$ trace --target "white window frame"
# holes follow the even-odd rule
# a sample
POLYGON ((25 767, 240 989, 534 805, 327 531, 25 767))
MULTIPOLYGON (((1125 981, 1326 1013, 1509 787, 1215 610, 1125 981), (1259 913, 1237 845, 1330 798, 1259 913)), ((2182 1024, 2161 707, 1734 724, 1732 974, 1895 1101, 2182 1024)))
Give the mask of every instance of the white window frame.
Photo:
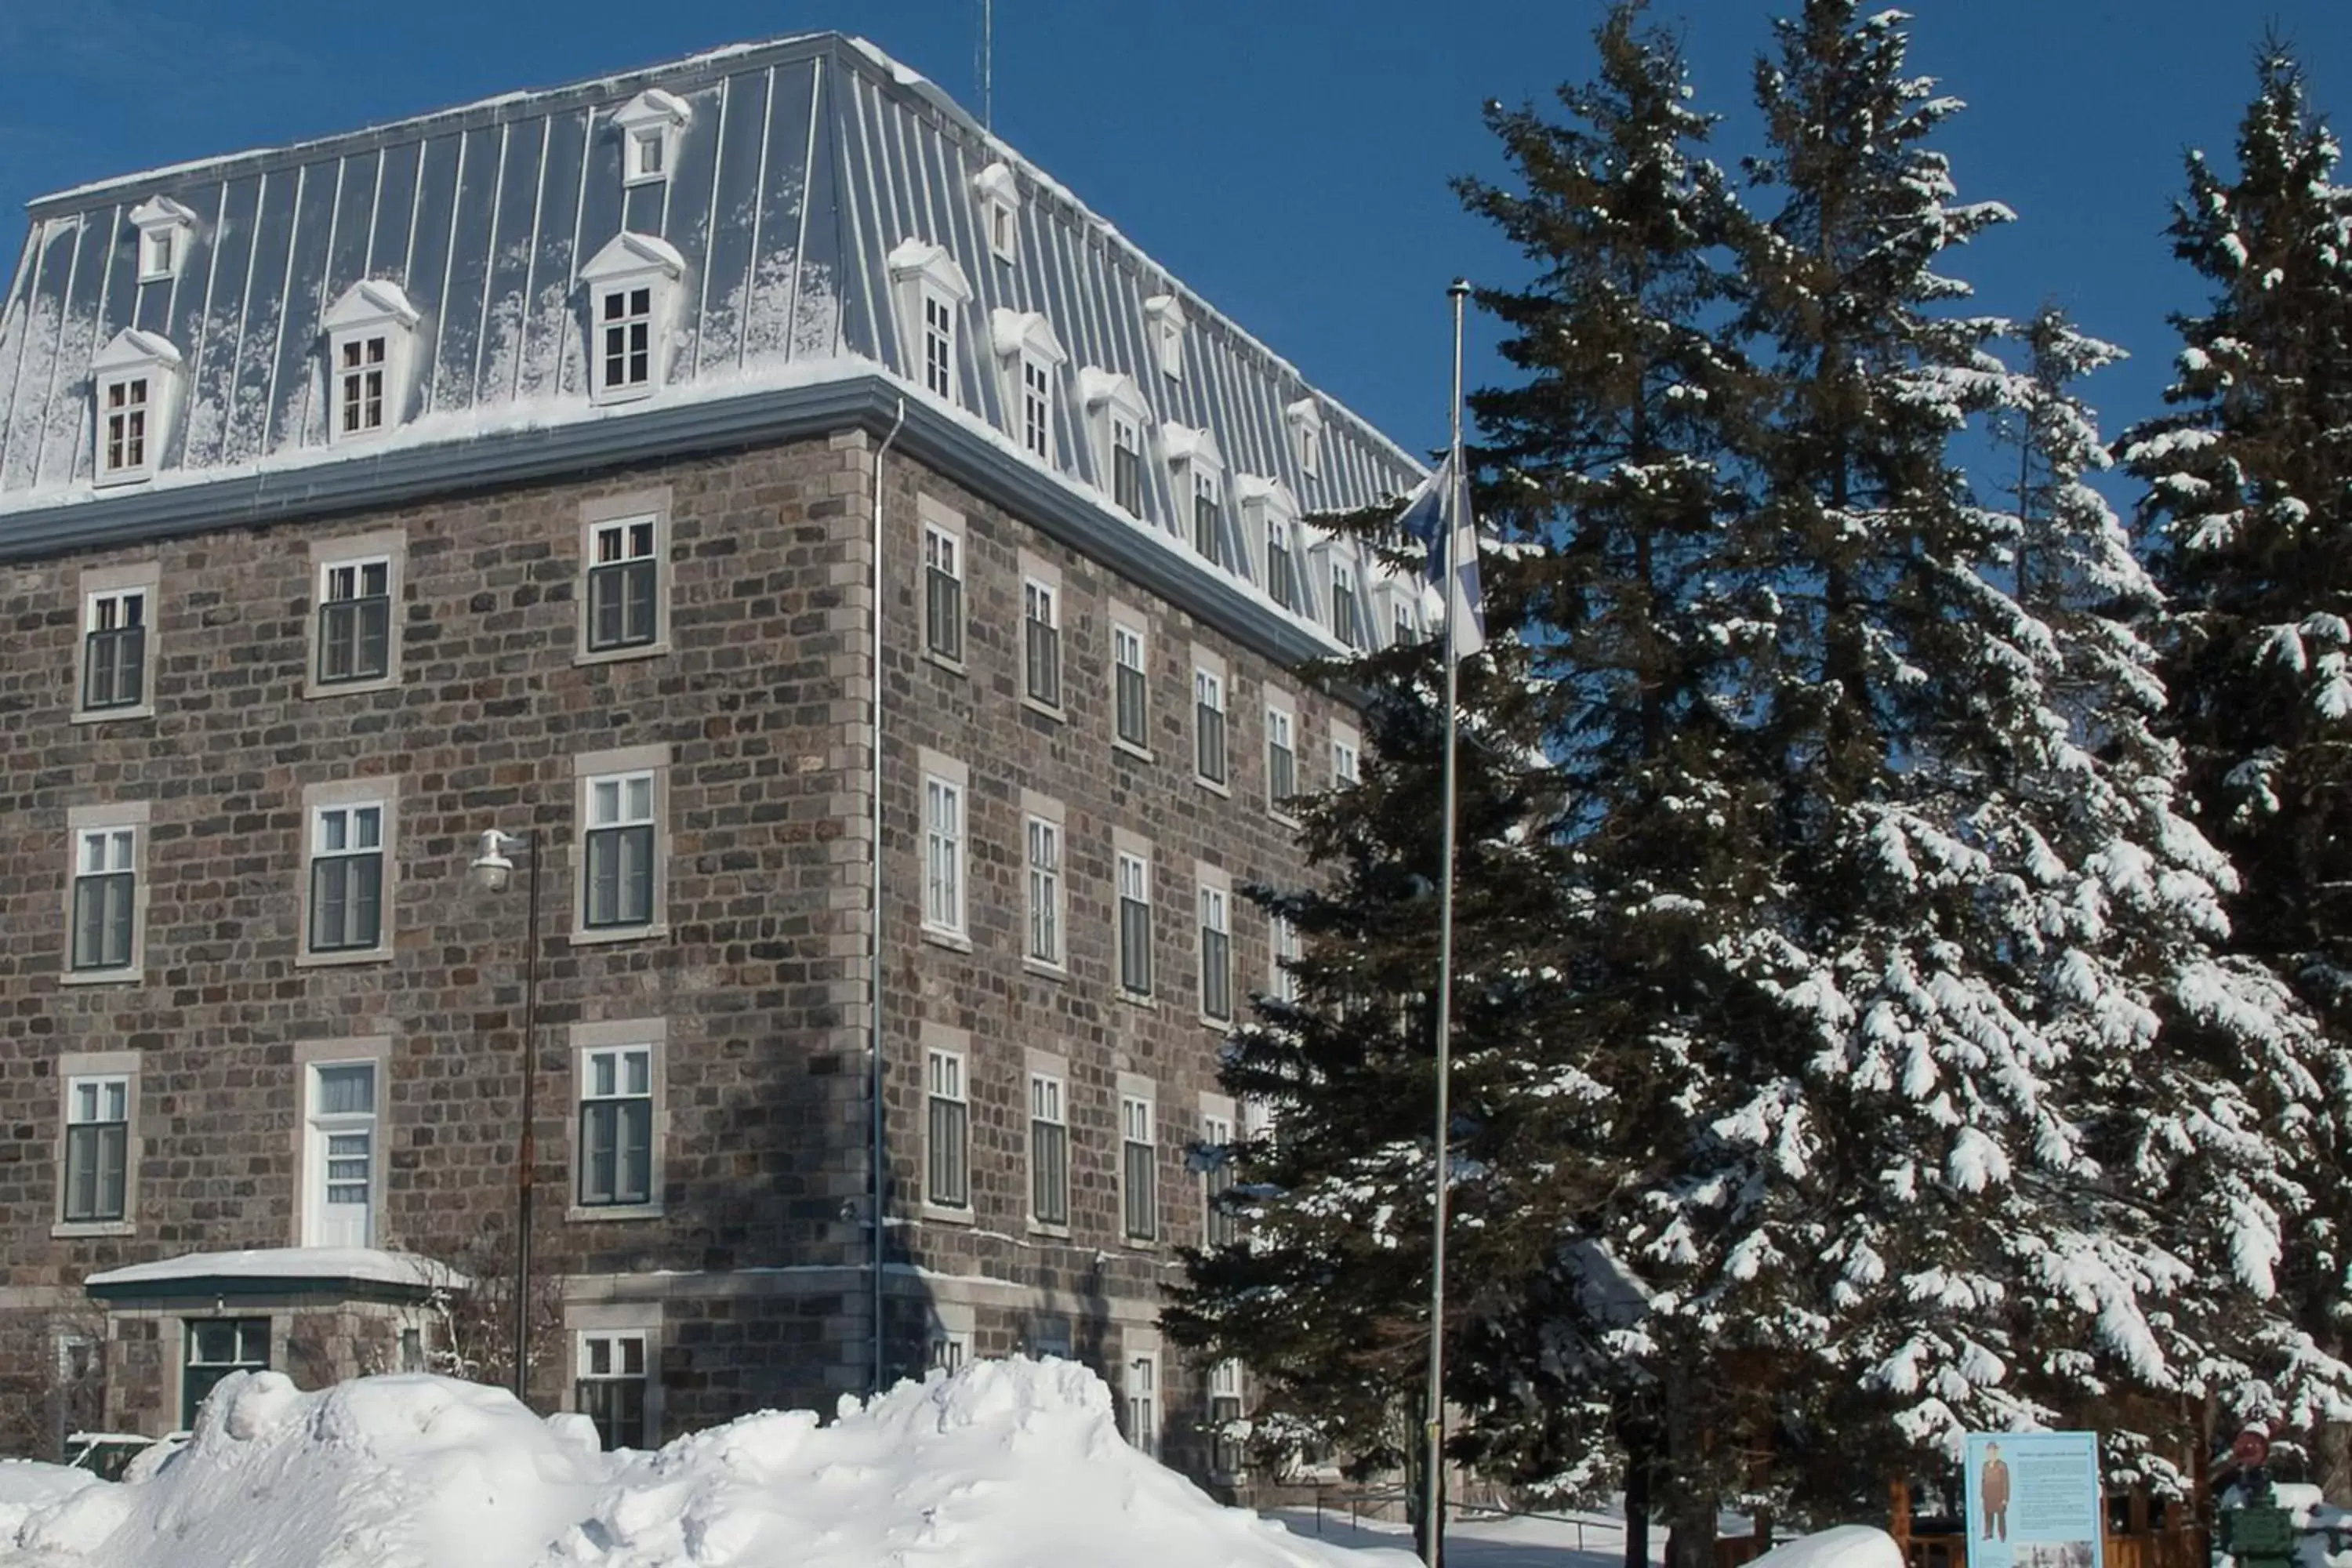
POLYGON ((1146 436, 1151 426, 1150 407, 1133 377, 1090 365, 1078 373, 1078 389, 1091 440, 1095 486, 1113 509, 1142 521, 1149 512, 1148 486, 1145 476, 1146 436), (1133 496, 1120 495, 1118 455, 1123 449, 1132 455, 1133 496))
POLYGON ((922 755, 919 809, 922 832, 920 869, 921 930, 926 935, 946 938, 955 944, 968 943, 970 805, 968 770, 962 763, 926 752, 922 755))
POLYGON ((1335 789, 1352 787, 1361 783, 1361 737, 1353 727, 1334 721, 1329 731, 1329 766, 1331 787, 1335 789))
POLYGON ((1320 479, 1322 466, 1322 438, 1324 423, 1318 400, 1309 396, 1289 404, 1286 409, 1286 423, 1291 437, 1292 456, 1303 479, 1312 480, 1320 479))
POLYGON ((352 696, 397 687, 403 680, 402 649, 406 547, 404 531, 396 529, 360 536, 313 542, 310 548, 313 596, 307 631, 303 696, 310 699, 352 696), (364 587, 364 569, 374 563, 384 567, 384 663, 382 671, 373 675, 330 678, 326 672, 330 605, 356 604, 373 595, 357 594, 347 599, 329 596, 338 585, 338 574, 350 569, 354 589, 364 587))
POLYGON ((94 409, 92 482, 100 487, 152 480, 162 466, 162 455, 172 430, 184 361, 181 352, 166 338, 134 328, 125 328, 91 361, 94 409))
POLYGON ((1299 507, 1288 488, 1278 479, 1244 473, 1234 478, 1234 489, 1238 504, 1238 526, 1250 577, 1268 598, 1291 615, 1310 617, 1312 599, 1307 591, 1304 560, 1298 531, 1299 507), (1273 542, 1279 538, 1287 567, 1291 602, 1286 605, 1276 595, 1273 542))
POLYGON ((571 1209, 596 1216, 657 1209, 660 1131, 656 1080, 659 1053, 652 1041, 580 1046, 574 1053, 575 1160, 570 1203, 571 1209), (628 1184, 625 1138, 631 1109, 641 1105, 645 1132, 643 1190, 633 1190, 628 1184), (590 1136, 592 1111, 613 1107, 609 1148, 600 1145, 590 1136), (591 1190, 598 1165, 608 1157, 613 1177, 601 1190, 591 1190))
MULTIPOLYGON (((302 921, 299 956, 311 963, 379 962, 391 957, 394 937, 395 799, 388 780, 373 779, 307 789, 299 900, 302 921), (371 858, 374 862, 375 924, 373 942, 320 944, 320 868, 327 862, 348 862, 355 868, 371 858), (372 826, 374 836, 373 844, 356 842, 372 826), (331 847, 339 827, 342 844, 331 847)), ((352 900, 347 884, 343 902, 347 912, 352 900)))
POLYGON ((1022 666, 1021 690, 1025 704, 1058 718, 1064 713, 1066 687, 1061 584, 1058 574, 1024 555, 1023 561, 1022 666))
POLYGON ((1215 1200, 1233 1185, 1233 1170, 1228 1154, 1234 1139, 1234 1114, 1232 1100, 1221 1095, 1202 1094, 1200 1146, 1198 1155, 1202 1247, 1226 1246, 1239 1239, 1239 1221, 1227 1218, 1221 1236, 1215 1200))
POLYGON ((622 139, 623 189, 667 182, 674 171, 684 129, 691 117, 690 106, 683 100, 658 88, 648 88, 614 111, 611 118, 622 139))
POLYGON ((151 887, 148 861, 150 807, 144 801, 68 809, 61 982, 69 984, 134 983, 143 979, 145 924, 151 887), (115 877, 128 872, 131 881, 127 962, 119 964, 76 967, 77 887, 83 877, 115 877), (84 870, 85 865, 95 865, 87 847, 92 839, 104 841, 103 869, 84 870), (126 857, 123 846, 126 834, 128 867, 115 864, 126 857))
POLYGON ((131 210, 128 218, 139 234, 137 244, 137 281, 141 284, 173 281, 182 270, 197 222, 194 212, 172 198, 159 195, 151 196, 131 210))
POLYGON ((669 822, 670 747, 661 743, 574 755, 574 831, 567 854, 574 886, 569 942, 579 945, 665 938, 668 935, 667 886, 671 850, 669 822), (591 836, 596 833, 650 826, 648 918, 643 921, 591 922, 589 916, 595 891, 591 875, 591 836), (650 782, 649 815, 631 816, 626 783, 636 778, 650 782), (619 785, 613 804, 616 810, 611 820, 603 820, 600 785, 619 785))
POLYGON ((924 540, 919 597, 921 607, 922 649, 927 659, 962 673, 967 644, 969 590, 965 531, 961 518, 923 497, 919 503, 924 540), (934 599, 943 594, 951 603, 952 648, 935 642, 934 599), (935 590, 934 576, 954 584, 951 591, 935 590))
POLYGON ((1173 294, 1158 294, 1142 301, 1155 361, 1167 379, 1181 381, 1185 374, 1183 345, 1189 318, 1181 303, 1173 294))
POLYGON ((979 204, 982 226, 992 256, 1000 262, 1015 263, 1019 253, 1019 223, 1023 204, 1017 181, 1011 167, 1000 159, 988 164, 973 177, 973 186, 979 204))
POLYGON ((1265 755, 1263 761, 1265 782, 1266 805, 1269 815, 1285 823, 1295 821, 1295 815, 1286 803, 1304 793, 1299 777, 1297 738, 1300 727, 1296 710, 1289 701, 1269 691, 1265 705, 1265 755), (1287 752, 1290 778, 1287 794, 1278 789, 1276 752, 1287 752))
MULTIPOLYGON (((639 1429, 635 1444, 621 1443, 620 1447, 644 1448, 656 1441, 659 1426, 657 1331, 649 1329, 590 1327, 574 1330, 572 1377, 568 1401, 578 1414, 593 1415, 582 1408, 582 1385, 593 1384, 639 1384, 639 1429), (632 1347, 638 1368, 634 1373, 626 1369, 632 1347)), ((607 1436, 600 1425, 600 1444, 607 1436)))
POLYGON ((922 1200, 926 1211, 949 1211, 968 1217, 974 1208, 971 1148, 973 1120, 969 1080, 969 1050, 959 1046, 927 1044, 924 1056, 924 1119, 922 1200))
POLYGON ((1118 1076, 1119 1236, 1127 1246, 1148 1248, 1158 1247, 1162 1232, 1156 1096, 1156 1087, 1150 1079, 1122 1072, 1118 1076), (1140 1173, 1150 1191, 1138 1194, 1136 1177, 1140 1173), (1139 1231, 1134 1224, 1140 1213, 1148 1228, 1139 1231))
POLYGON ((1058 467, 1055 426, 1059 396, 1060 373, 1068 356, 1042 313, 998 308, 990 313, 992 342, 999 362, 1005 433, 1025 452, 1049 468, 1058 467))
POLYGON ((1193 429, 1171 423, 1160 426, 1163 457, 1168 464, 1172 511, 1169 529, 1193 557, 1221 570, 1243 575, 1246 570, 1244 562, 1228 560, 1231 546, 1225 504, 1226 464, 1213 433, 1206 429, 1193 429), (1204 555, 1198 550, 1198 501, 1206 495, 1214 508, 1217 555, 1204 555))
POLYGON ((138 1161, 137 1058, 131 1054, 128 1062, 110 1062, 100 1068, 69 1060, 58 1066, 63 1102, 57 1165, 58 1198, 52 1235, 128 1235, 135 1210, 135 1187, 138 1161), (89 1213, 75 1215, 75 1134, 77 1128, 121 1128, 113 1174, 117 1193, 112 1213, 108 1213, 103 1200, 108 1169, 101 1133, 89 1213))
POLYGON ((1224 661, 1196 647, 1194 654, 1192 711, 1193 775, 1197 783, 1214 793, 1230 795, 1233 766, 1231 694, 1224 661), (1216 758, 1209 757, 1208 725, 1204 722, 1204 712, 1217 715, 1216 758), (1212 760, 1218 763, 1218 772, 1211 773, 1206 765, 1212 760))
POLYGON ((1163 1396, 1160 1352, 1156 1348, 1129 1347, 1122 1357, 1122 1431, 1130 1446, 1156 1459, 1162 1452, 1163 1426, 1163 1396))
POLYGON ((1245 1400, 1244 1363, 1235 1357, 1212 1363, 1207 1377, 1208 1415, 1212 1477, 1230 1483, 1244 1476, 1246 1454, 1243 1446, 1247 1411, 1245 1400), (1234 1426, 1244 1426, 1244 1431, 1228 1431, 1234 1426), (1230 1411, 1219 1408, 1230 1405, 1230 1411))
POLYGON ((935 1324, 930 1331, 927 1348, 926 1374, 937 1373, 944 1377, 952 1377, 971 1364, 972 1360, 973 1336, 971 1330, 935 1324))
POLYGON ((1071 1135, 1067 1060, 1032 1052, 1027 1078, 1027 1176, 1026 1208, 1030 1230, 1066 1236, 1071 1223, 1071 1135), (1040 1127, 1057 1132, 1059 1149, 1057 1182, 1049 1182, 1040 1162, 1040 1127), (1041 1188, 1046 1189, 1054 1203, 1041 1205, 1037 1198, 1041 1188), (1057 1208, 1058 1214, 1040 1211, 1057 1208))
POLYGON ((1328 617, 1330 633, 1334 638, 1349 650, 1363 651, 1376 647, 1368 612, 1369 607, 1361 579, 1353 562, 1335 549, 1329 553, 1328 592, 1328 617))
POLYGON ((1155 994, 1156 977, 1152 856, 1149 844, 1129 838, 1120 830, 1115 830, 1114 941, 1113 983, 1119 995, 1131 1000, 1147 1001, 1155 994), (1129 984, 1134 965, 1129 963, 1128 905, 1133 903, 1140 909, 1140 951, 1132 955, 1140 966, 1140 987, 1129 984))
POLYGON ((406 420, 414 360, 414 331, 422 316, 398 286, 387 279, 371 279, 353 283, 327 311, 323 321, 327 354, 326 431, 331 444, 356 443, 380 437, 406 420), (377 417, 373 425, 348 419, 355 391, 362 411, 373 395, 377 417), (365 383, 372 374, 377 383, 372 390, 365 383), (380 353, 370 353, 370 345, 382 345, 380 353))
POLYGON ((1275 914, 1269 918, 1269 969, 1267 993, 1273 999, 1285 1004, 1296 1004, 1301 996, 1300 982, 1296 973, 1286 965, 1286 962, 1295 962, 1302 956, 1303 949, 1297 925, 1286 916, 1275 914))
MULTIPOLYGON (((155 691, 161 641, 158 616, 160 595, 160 563, 151 561, 122 567, 86 568, 79 576, 81 616, 74 657, 72 721, 89 723, 152 717, 155 711, 155 691), (106 636, 121 641, 129 600, 136 599, 141 685, 136 701, 91 707, 89 677, 94 637, 106 636), (115 626, 101 626, 110 608, 115 626)), ((116 669, 121 668, 118 649, 116 669)))
POLYGON ((624 231, 605 245, 579 272, 587 304, 587 376, 592 404, 614 405, 650 397, 667 384, 671 348, 671 328, 685 268, 683 257, 665 240, 654 236, 624 231), (610 374, 616 346, 624 374, 616 378, 610 374), (632 339, 629 329, 643 327, 642 351, 632 339), (644 374, 636 375, 634 362, 642 352, 644 374), (625 334, 615 346, 609 336, 617 328, 625 334))
POLYGON ((1059 811, 1031 808, 1024 814, 1024 957, 1028 965, 1060 973, 1067 963, 1066 908, 1067 858, 1064 819, 1059 811))
POLYGON ((1115 607, 1112 623, 1111 712, 1114 745, 1148 760, 1151 755, 1150 745, 1151 711, 1148 636, 1142 616, 1123 613, 1115 607), (1121 670, 1133 672, 1138 693, 1135 708, 1140 734, 1129 737, 1121 727, 1122 715, 1121 670))
POLYGON ((583 522, 580 653, 584 658, 640 657, 668 648, 668 623, 666 519, 659 510, 598 517, 583 522), (620 635, 608 642, 598 642, 599 574, 621 581, 620 635), (640 574, 651 577, 651 626, 635 636, 628 625, 630 579, 640 574))
POLYGON ((383 1239, 387 1159, 383 1134, 388 1090, 389 1039, 382 1037, 368 1039, 306 1042, 297 1047, 296 1063, 301 1077, 301 1121, 298 1130, 300 1191, 296 1206, 295 1245, 302 1247, 374 1247, 383 1239), (335 1138, 365 1136, 365 1167, 359 1183, 364 1193, 364 1229, 356 1239, 329 1228, 329 1208, 327 1199, 331 1187, 353 1185, 348 1178, 336 1182, 331 1163, 335 1138), (327 1111, 322 1105, 323 1073, 362 1068, 368 1073, 368 1100, 364 1110, 327 1111))
MULTIPOLYGON (((666 1151, 671 1130, 667 1091, 667 1027, 666 1020, 656 1017, 573 1024, 570 1027, 571 1076, 566 1223, 602 1223, 655 1219, 664 1215, 666 1201, 666 1151), (588 1201, 590 1152, 587 1142, 586 1108, 590 1102, 648 1098, 628 1092, 626 1068, 630 1053, 643 1053, 646 1059, 650 1103, 649 1142, 646 1199, 638 1202, 588 1201), (591 1093, 598 1087, 597 1064, 601 1058, 614 1061, 615 1094, 608 1097, 591 1093)), ((618 1153, 614 1160, 616 1189, 620 1172, 618 1153)))
POLYGON ((1196 982, 1200 1020, 1205 1025, 1222 1030, 1231 1027, 1235 1013, 1231 884, 1223 872, 1196 862, 1196 982), (1212 1010, 1221 987, 1223 1011, 1212 1010))
POLYGON ((962 269, 944 247, 910 237, 893 248, 887 261, 898 309, 903 375, 919 388, 954 406, 961 405, 961 309, 972 300, 973 290, 962 269))

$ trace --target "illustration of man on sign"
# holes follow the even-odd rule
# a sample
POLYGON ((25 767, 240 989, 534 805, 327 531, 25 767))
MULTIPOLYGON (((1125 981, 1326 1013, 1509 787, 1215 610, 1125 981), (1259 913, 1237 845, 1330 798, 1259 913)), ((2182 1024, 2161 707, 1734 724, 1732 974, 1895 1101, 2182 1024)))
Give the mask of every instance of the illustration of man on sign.
POLYGON ((2009 1538, 2007 1515, 2011 1492, 2010 1467, 2001 1457, 1999 1444, 1988 1444, 1984 1450, 1984 1458, 1979 1476, 1979 1493, 1983 1513, 1983 1537, 1988 1540, 1999 1539, 2004 1542, 2009 1538))

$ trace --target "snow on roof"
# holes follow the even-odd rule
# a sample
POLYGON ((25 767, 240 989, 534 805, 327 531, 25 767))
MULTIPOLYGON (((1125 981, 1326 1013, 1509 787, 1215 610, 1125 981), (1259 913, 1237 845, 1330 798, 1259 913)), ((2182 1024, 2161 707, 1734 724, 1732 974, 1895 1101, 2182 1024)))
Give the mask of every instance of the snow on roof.
POLYGON ((470 1282, 466 1277, 438 1261, 413 1255, 370 1248, 294 1247, 187 1254, 94 1273, 87 1278, 86 1288, 100 1290, 205 1279, 331 1279, 427 1289, 465 1289, 470 1282))

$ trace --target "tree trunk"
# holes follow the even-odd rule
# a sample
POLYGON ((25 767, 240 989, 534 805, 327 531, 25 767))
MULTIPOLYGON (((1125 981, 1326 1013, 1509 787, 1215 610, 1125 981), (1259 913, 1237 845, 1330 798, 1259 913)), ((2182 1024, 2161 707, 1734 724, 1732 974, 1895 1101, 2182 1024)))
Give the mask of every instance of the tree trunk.
POLYGON ((1667 1562, 1670 1568, 1716 1568, 1718 1502, 1708 1458, 1706 1411, 1701 1408, 1702 1383, 1682 1357, 1671 1362, 1664 1381, 1666 1479, 1669 1492, 1667 1562))
POLYGON ((1654 1462, 1653 1446, 1646 1433, 1628 1434, 1625 1439, 1626 1455, 1623 1503, 1625 1520, 1623 1568, 1649 1568, 1649 1552, 1652 1468, 1654 1462))

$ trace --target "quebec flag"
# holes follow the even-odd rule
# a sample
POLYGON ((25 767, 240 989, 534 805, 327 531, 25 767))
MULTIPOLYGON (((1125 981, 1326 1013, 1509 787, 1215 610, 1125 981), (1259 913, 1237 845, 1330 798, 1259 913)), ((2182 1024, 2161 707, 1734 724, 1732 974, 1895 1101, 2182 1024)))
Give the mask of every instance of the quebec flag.
POLYGON ((1450 456, 1414 493, 1400 521, 1406 533, 1423 542, 1428 552, 1427 576, 1431 584, 1446 587, 1450 652, 1456 659, 1478 653, 1486 645, 1476 528, 1468 505, 1466 485, 1450 456))

